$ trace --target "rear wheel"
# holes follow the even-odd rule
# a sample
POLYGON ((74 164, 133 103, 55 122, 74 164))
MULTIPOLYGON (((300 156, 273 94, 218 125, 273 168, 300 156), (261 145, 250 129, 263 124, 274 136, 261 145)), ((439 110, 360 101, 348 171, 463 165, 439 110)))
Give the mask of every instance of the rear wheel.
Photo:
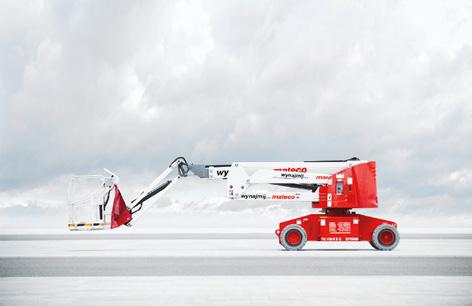
POLYGON ((372 236, 372 241, 370 243, 375 249, 385 251, 390 251, 394 249, 398 245, 400 238, 399 234, 396 228, 389 224, 381 224, 373 231, 372 236))
POLYGON ((307 236, 305 230, 300 225, 292 224, 285 227, 282 231, 280 235, 280 242, 283 247, 287 250, 293 251, 295 250, 299 250, 303 248, 307 241, 307 236))

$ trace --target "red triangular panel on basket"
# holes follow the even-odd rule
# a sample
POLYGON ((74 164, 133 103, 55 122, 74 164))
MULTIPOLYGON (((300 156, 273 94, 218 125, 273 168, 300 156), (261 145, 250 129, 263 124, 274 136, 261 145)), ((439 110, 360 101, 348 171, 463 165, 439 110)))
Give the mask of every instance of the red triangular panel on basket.
POLYGON ((127 223, 132 220, 132 216, 128 209, 122 196, 121 193, 116 185, 115 186, 115 193, 113 206, 112 210, 111 221, 111 227, 112 229, 120 226, 127 223))

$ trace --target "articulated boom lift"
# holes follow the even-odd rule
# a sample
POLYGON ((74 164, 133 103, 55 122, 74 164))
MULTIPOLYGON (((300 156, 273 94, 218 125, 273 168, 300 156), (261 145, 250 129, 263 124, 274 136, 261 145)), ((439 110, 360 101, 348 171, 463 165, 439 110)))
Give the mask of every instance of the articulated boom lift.
POLYGON ((374 161, 363 161, 356 158, 340 160, 293 162, 236 162, 225 165, 188 164, 184 157, 179 157, 172 162, 169 167, 133 200, 130 207, 126 206, 117 186, 118 176, 105 169, 109 173, 109 177, 97 176, 88 176, 88 178, 100 178, 102 188, 98 191, 78 200, 73 197, 75 190, 73 183, 69 189, 70 218, 69 229, 73 230, 88 229, 104 229, 107 218, 107 205, 112 189, 115 193, 110 219, 110 227, 114 228, 124 224, 130 226, 153 204, 147 203, 152 197, 154 202, 181 179, 191 174, 208 179, 223 179, 227 181, 227 196, 233 200, 279 201, 288 202, 310 202, 313 208, 320 209, 320 213, 312 214, 281 222, 275 232, 281 245, 288 250, 301 250, 307 241, 369 241, 374 248, 380 250, 394 250, 400 239, 395 222, 366 216, 352 212, 354 208, 378 208, 376 181, 376 165, 374 161), (89 198, 95 203, 96 218, 92 222, 79 220, 73 212, 89 198), (264 186, 271 190, 259 191, 264 186))

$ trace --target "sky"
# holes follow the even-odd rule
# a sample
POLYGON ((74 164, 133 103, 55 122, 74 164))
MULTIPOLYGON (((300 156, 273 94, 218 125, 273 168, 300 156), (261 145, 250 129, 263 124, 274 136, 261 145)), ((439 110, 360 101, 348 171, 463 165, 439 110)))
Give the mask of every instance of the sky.
MULTIPOLYGON (((0 221, 16 226, 52 224, 57 227, 67 223, 65 197, 70 174, 102 173, 103 166, 120 175, 123 194, 129 199, 164 169, 175 156, 184 156, 193 163, 226 163, 236 161, 295 161, 357 157, 377 162, 380 209, 364 213, 401 221, 407 226, 466 226, 472 222, 472 68, 472 4, 466 1, 77 1, 0 1, 0 221)), ((185 221, 189 226, 256 226, 311 211, 306 203, 290 208, 287 204, 230 202, 224 200, 224 185, 220 182, 202 182, 191 178, 156 204, 146 222, 151 226, 185 221)))

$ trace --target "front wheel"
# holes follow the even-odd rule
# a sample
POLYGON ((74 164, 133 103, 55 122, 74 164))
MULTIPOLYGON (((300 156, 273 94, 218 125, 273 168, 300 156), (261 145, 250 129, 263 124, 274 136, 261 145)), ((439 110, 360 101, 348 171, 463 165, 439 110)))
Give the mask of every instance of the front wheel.
POLYGON ((395 227, 389 224, 381 224, 373 231, 372 235, 372 239, 370 243, 375 249, 385 251, 390 251, 394 249, 398 244, 400 239, 400 235, 395 227))
POLYGON ((292 224, 285 227, 280 234, 280 242, 283 247, 287 250, 292 251, 297 251, 303 248, 307 241, 307 236, 305 230, 300 225, 292 224))

